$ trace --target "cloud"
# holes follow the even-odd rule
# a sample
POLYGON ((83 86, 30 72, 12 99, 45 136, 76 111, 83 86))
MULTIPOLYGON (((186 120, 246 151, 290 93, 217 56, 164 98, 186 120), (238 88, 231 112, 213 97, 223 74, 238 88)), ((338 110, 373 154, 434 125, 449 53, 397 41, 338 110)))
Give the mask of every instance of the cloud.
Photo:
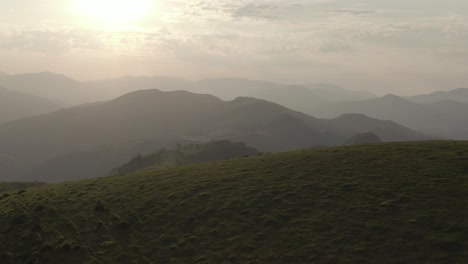
POLYGON ((65 53, 73 49, 101 49, 104 47, 104 43, 99 39, 99 36, 95 32, 78 29, 72 30, 18 30, 7 32, 0 34, 0 49, 8 49, 24 51, 30 51, 48 54, 52 54, 56 55, 65 53))
POLYGON ((333 12, 345 14, 357 15, 374 14, 376 13, 376 11, 370 10, 366 10, 348 9, 337 9, 339 10, 334 10, 333 12))
POLYGON ((236 9, 232 14, 233 17, 238 18, 262 19, 271 20, 278 20, 279 18, 271 13, 271 11, 279 7, 269 4, 256 4, 250 3, 236 9))

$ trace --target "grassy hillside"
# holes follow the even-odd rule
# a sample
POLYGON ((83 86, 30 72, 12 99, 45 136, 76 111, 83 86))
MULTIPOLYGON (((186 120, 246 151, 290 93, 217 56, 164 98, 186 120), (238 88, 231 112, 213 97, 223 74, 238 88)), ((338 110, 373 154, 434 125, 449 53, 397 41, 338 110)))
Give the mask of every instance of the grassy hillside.
POLYGON ((414 142, 410 143, 394 143, 291 152, 159 170, 65 184, 51 185, 7 193, 0 199, 0 263, 465 263, 468 256, 468 142, 414 142))
POLYGON ((113 170, 113 174, 123 174, 151 168, 164 168, 212 161, 225 160, 245 157, 262 154, 261 152, 240 142, 233 142, 225 140, 220 141, 213 141, 203 144, 196 144, 180 145, 175 149, 163 149, 157 152, 145 156, 139 155, 136 156, 127 163, 113 170))

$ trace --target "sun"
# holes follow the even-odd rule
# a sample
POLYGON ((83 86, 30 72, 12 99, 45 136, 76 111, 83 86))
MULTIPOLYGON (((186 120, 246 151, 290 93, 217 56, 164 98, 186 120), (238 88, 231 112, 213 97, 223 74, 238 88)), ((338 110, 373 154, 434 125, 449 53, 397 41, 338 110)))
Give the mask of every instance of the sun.
POLYGON ((77 7, 84 15, 92 19, 96 22, 112 25, 121 25, 130 24, 143 18, 149 13, 152 6, 152 0, 76 0, 77 7))

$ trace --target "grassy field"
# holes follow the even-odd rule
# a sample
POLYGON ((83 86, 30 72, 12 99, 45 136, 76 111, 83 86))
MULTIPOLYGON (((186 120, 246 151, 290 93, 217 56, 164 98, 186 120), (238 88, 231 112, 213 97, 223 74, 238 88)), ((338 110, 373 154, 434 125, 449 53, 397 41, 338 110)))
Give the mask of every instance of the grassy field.
POLYGON ((468 142, 439 142, 394 143, 312 150, 267 155, 166 169, 64 184, 48 185, 0 194, 0 263, 342 263, 465 263, 468 258, 468 142))

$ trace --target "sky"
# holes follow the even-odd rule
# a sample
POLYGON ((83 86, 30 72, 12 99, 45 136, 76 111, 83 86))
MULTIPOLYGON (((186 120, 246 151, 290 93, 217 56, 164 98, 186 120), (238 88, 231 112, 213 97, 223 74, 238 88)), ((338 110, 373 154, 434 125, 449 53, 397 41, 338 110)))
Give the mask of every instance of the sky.
POLYGON ((0 0, 0 70, 13 74, 28 72, 51 71, 67 75, 78 80, 88 80, 130 75, 158 75, 184 77, 190 79, 240 77, 294 84, 322 82, 337 84, 352 90, 368 90, 378 94, 393 93, 404 95, 468 87, 468 1, 462 0, 208 0, 0 0))

